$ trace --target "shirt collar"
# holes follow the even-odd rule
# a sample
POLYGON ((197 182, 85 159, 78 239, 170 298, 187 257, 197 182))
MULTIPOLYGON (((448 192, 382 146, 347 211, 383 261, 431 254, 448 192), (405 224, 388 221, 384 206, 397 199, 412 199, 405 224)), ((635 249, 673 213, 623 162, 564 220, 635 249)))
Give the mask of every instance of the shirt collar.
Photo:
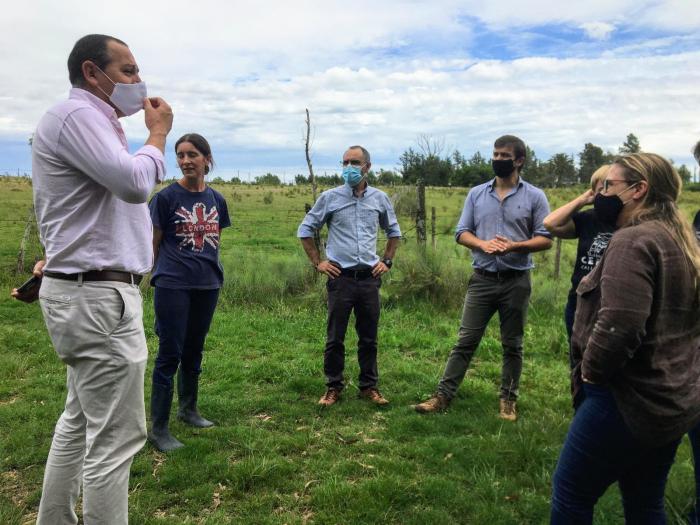
MULTIPOLYGON (((342 188, 343 195, 344 194, 349 197, 354 197, 354 193, 353 189, 349 184, 345 183, 341 188, 342 188)), ((368 196, 368 195, 373 188, 368 184, 367 183, 363 196, 364 197, 368 196)))
POLYGON ((118 119, 114 108, 102 100, 85 89, 74 87, 70 89, 69 98, 71 99, 82 100, 87 102, 94 106, 110 119, 118 119))
MULTIPOLYGON (((491 181, 487 183, 490 192, 494 190, 494 185, 498 177, 494 177, 491 181)), ((523 178, 519 174, 518 180, 518 184, 517 182, 516 188, 520 188, 522 187, 524 182, 523 178)))

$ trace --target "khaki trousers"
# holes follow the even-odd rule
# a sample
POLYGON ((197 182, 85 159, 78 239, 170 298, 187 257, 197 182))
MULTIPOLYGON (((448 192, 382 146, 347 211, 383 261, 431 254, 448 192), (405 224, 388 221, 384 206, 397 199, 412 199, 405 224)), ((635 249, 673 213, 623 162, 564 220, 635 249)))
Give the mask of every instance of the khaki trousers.
POLYGON ((82 483, 83 495, 83 520, 86 525, 119 525, 128 523, 128 489, 129 471, 133 457, 143 446, 146 436, 146 427, 143 390, 147 351, 142 319, 142 299, 137 285, 116 282, 83 282, 67 281, 44 277, 40 292, 40 302, 46 325, 57 355, 67 366, 67 397, 64 411, 57 422, 46 466, 37 524, 42 525, 78 524, 75 508, 82 483))

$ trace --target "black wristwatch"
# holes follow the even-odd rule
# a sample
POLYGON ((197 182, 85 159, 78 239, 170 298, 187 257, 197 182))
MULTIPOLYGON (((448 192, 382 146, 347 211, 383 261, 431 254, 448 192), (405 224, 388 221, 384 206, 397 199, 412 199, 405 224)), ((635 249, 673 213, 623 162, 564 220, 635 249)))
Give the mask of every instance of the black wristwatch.
POLYGON ((381 260, 389 269, 391 269, 393 264, 393 260, 389 258, 385 258, 381 260))

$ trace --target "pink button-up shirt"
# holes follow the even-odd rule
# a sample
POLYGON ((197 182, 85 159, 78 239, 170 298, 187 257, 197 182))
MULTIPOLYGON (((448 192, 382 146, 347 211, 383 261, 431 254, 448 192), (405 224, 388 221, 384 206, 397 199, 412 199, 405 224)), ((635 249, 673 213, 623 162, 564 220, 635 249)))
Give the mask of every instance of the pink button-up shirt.
POLYGON ((46 252, 46 270, 67 273, 106 269, 119 270, 140 274, 150 271, 153 262, 152 241, 152 226, 146 202, 156 183, 165 177, 164 156, 160 150, 150 145, 142 147, 133 155, 129 153, 126 137, 113 108, 86 90, 73 88, 68 99, 51 108, 39 122, 32 144, 32 160, 34 201, 40 237, 46 252))

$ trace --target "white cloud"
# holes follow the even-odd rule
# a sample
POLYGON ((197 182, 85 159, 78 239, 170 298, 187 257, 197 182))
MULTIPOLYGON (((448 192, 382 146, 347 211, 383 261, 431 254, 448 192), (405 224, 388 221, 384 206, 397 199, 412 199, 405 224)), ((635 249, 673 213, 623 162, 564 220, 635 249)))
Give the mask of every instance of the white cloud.
MULTIPOLYGON (((342 2, 338 1, 258 2, 200 0, 195 6, 182 0, 151 2, 124 1, 86 10, 84 2, 41 0, 5 9, 5 29, 0 34, 0 56, 4 66, 0 76, 0 138, 26 138, 48 106, 65 97, 68 90, 65 60, 76 38, 88 32, 102 32, 123 38, 131 46, 152 94, 164 96, 173 106, 176 117, 173 135, 198 130, 211 139, 216 151, 270 152, 303 166, 302 135, 305 107, 309 107, 316 132, 314 150, 319 157, 333 157, 350 143, 363 141, 377 158, 394 159, 423 132, 439 136, 464 152, 489 151, 494 137, 505 132, 520 134, 542 156, 556 152, 576 153, 588 141, 615 150, 629 131, 639 135, 643 146, 679 160, 689 158, 688 149, 700 135, 700 109, 695 88, 700 84, 700 72, 691 66, 699 61, 698 38, 682 32, 700 28, 699 10, 688 1, 600 0, 556 4, 549 0, 482 2, 477 0, 432 2, 401 0, 342 2), (514 35, 536 25, 565 24, 581 29, 592 39, 613 41, 622 27, 677 32, 645 42, 633 41, 591 58, 528 57, 515 60, 477 60, 480 49, 473 49, 475 21, 514 35), (654 56, 662 48, 667 55, 654 56)), ((141 115, 124 119, 128 135, 133 138, 145 135, 141 115)))
POLYGON ((590 38, 596 40, 607 40, 615 29, 615 25, 603 22, 586 22, 579 26, 586 34, 590 38))

